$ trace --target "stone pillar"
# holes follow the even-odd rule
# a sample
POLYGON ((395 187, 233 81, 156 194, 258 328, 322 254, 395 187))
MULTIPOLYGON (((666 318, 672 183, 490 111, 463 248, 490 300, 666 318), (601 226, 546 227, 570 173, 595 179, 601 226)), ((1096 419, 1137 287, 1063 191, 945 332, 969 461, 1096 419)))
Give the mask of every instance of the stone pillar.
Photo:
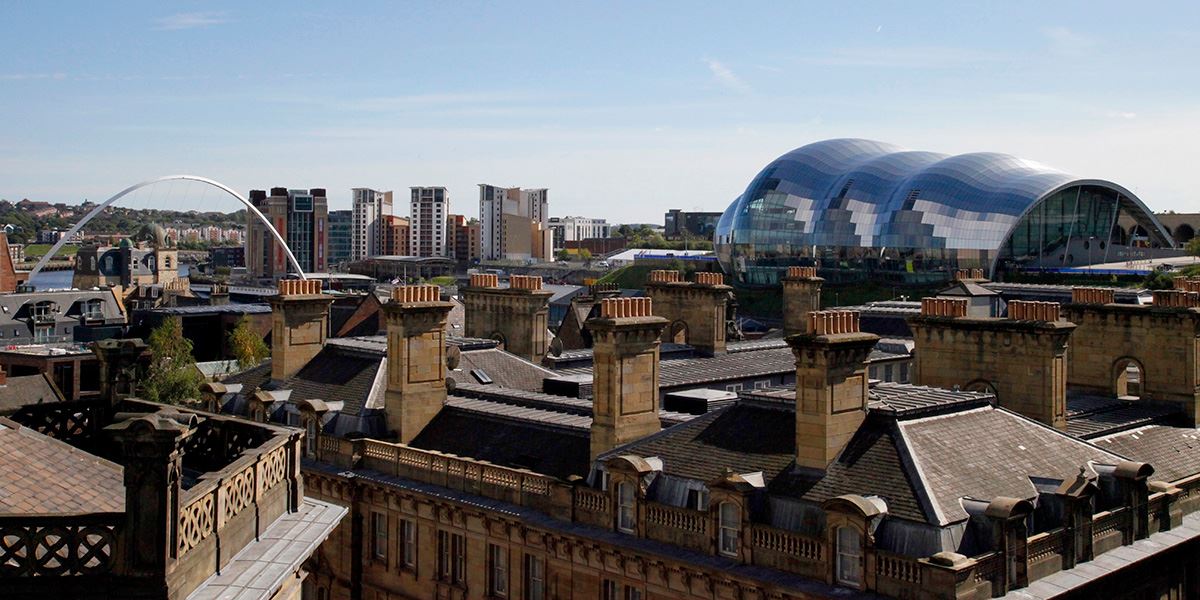
POLYGON ((393 287, 391 301, 383 305, 387 330, 387 387, 385 395, 385 410, 388 428, 401 443, 410 443, 440 411, 447 398, 445 330, 447 318, 454 303, 440 301, 440 288, 435 285, 393 287))
POLYGON ((1008 304, 1009 318, 967 317, 967 300, 963 298, 935 298, 923 298, 921 315, 908 319, 914 335, 914 384, 994 393, 999 405, 1061 430, 1066 430, 1067 343, 1076 325, 1060 318, 1058 303, 1013 301, 1008 304))
POLYGON ((542 289, 542 278, 516 275, 510 276, 510 288, 499 288, 497 275, 473 274, 467 287, 462 288, 461 293, 465 311, 465 336, 470 337, 497 339, 502 341, 506 351, 539 364, 546 353, 549 345, 548 322, 548 305, 552 292, 542 289))
POLYGON ((1154 471, 1153 467, 1147 463, 1128 461, 1122 461, 1117 464, 1113 474, 1120 487, 1124 505, 1129 507, 1131 514, 1131 527, 1122 544, 1128 544, 1135 540, 1143 539, 1149 536, 1149 508, 1148 501, 1149 493, 1148 478, 1154 471))
POLYGON ((786 276, 781 280, 782 286, 784 331, 785 335, 808 333, 808 313, 821 310, 821 288, 824 280, 817 276, 816 267, 793 267, 788 268, 786 276))
POLYGON ((659 415, 659 365, 660 335, 668 320, 653 315, 652 300, 648 298, 613 298, 601 300, 600 316, 587 321, 586 325, 593 337, 593 373, 594 407, 590 439, 592 459, 613 448, 657 432, 661 427, 659 415))
POLYGON ((333 299, 322 294, 320 280, 279 280, 278 294, 268 298, 272 311, 272 380, 282 380, 292 376, 317 355, 323 347, 328 334, 329 309, 333 299))
POLYGON ((1099 490, 1092 477, 1087 476, 1085 467, 1081 467, 1080 472, 1075 479, 1063 482, 1055 493, 1063 504, 1064 522, 1066 537, 1063 548, 1063 570, 1071 569, 1078 563, 1093 559, 1093 508, 1092 499, 1099 490))
POLYGON ((179 499, 181 490, 182 443, 192 433, 188 427, 162 416, 150 414, 110 425, 104 429, 115 447, 124 470, 125 502, 125 520, 117 546, 120 554, 115 561, 120 576, 163 578, 170 563, 175 557, 178 546, 179 499))
POLYGON ((139 359, 146 350, 148 346, 140 339, 110 339, 96 342, 93 347, 93 351, 96 355, 100 364, 101 398, 111 410, 122 398, 132 394, 137 384, 138 377, 139 359))
POLYGON ((222 283, 212 283, 209 298, 209 304, 212 306, 219 306, 228 305, 230 302, 230 298, 229 285, 222 283))
POLYGON ((809 313, 809 333, 790 336, 786 339, 796 358, 796 463, 798 467, 824 471, 845 446, 865 419, 868 399, 868 378, 866 373, 865 360, 880 338, 876 335, 860 331, 858 313, 850 311, 819 311, 809 313))
POLYGON ((724 284, 722 273, 695 273, 696 281, 691 283, 683 281, 680 272, 669 270, 651 271, 646 287, 646 294, 653 300, 654 314, 668 320, 670 326, 666 331, 664 341, 673 341, 677 326, 685 328, 687 333, 686 341, 701 353, 711 355, 726 352, 726 329, 727 308, 733 288, 724 284))
POLYGON ((1028 587, 1027 558, 1027 542, 1028 534, 1026 522, 1029 514, 1034 510, 1032 504, 1028 500, 1002 497, 997 497, 990 502, 985 511, 985 515, 993 525, 993 539, 996 545, 995 550, 1001 554, 1005 566, 999 575, 999 591, 1001 595, 1010 590, 1028 587))

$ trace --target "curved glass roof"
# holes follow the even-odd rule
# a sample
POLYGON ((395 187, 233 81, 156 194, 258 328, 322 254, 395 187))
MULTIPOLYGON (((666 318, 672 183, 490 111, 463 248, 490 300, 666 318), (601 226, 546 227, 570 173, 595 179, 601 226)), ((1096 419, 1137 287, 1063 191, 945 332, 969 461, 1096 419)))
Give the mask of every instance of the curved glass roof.
POLYGON ((1147 213, 1145 207, 1125 189, 1108 182, 1081 179, 1035 162, 997 153, 975 153, 952 156, 929 152, 909 151, 887 143, 860 139, 833 139, 810 144, 788 152, 765 167, 729 209, 718 229, 718 243, 740 243, 739 232, 762 227, 763 214, 770 213, 774 229, 786 229, 790 244, 825 246, 898 247, 992 250, 1000 248, 1021 216, 1049 194, 1075 183, 1101 186, 1116 190, 1147 213))

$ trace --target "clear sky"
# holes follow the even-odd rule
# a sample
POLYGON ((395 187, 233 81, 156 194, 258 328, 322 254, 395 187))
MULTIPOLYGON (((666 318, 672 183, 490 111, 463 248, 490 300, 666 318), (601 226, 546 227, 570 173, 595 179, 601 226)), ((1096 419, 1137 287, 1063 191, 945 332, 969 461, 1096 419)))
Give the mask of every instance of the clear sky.
MULTIPOLYGON (((722 211, 763 165, 789 149, 829 137, 864 137, 939 152, 999 151, 1030 158, 1081 176, 1111 179, 1131 189, 1156 210, 1200 211, 1189 185, 1200 165, 1200 3, 1192 2, 702 2, 220 2, 2 2, 0 6, 0 198, 63 201, 102 200, 135 181, 180 172, 209 176, 242 191, 273 186, 328 188, 334 208, 348 208, 351 186, 401 190, 414 185, 448 186, 454 213, 478 214, 477 183, 550 188, 551 213, 604 217, 617 222, 659 222, 668 207, 722 211)), ((212 207, 212 195, 178 199, 184 208, 212 207)), ((233 200, 215 207, 234 211, 233 200)))

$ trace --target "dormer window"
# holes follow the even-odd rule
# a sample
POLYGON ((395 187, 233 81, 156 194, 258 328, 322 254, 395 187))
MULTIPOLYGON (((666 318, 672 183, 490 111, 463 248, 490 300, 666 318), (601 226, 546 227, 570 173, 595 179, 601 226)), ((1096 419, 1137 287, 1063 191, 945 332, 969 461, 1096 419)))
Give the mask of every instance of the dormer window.
POLYGON ((842 526, 837 529, 836 579, 838 584, 859 588, 862 582, 863 569, 862 564, 862 537, 858 530, 852 527, 842 526))
POLYGON ((738 556, 741 519, 739 506, 732 502, 722 502, 719 507, 718 517, 719 523, 719 550, 722 555, 735 558, 738 556))
POLYGON ((617 502, 618 506, 617 527, 619 531, 626 533, 634 533, 636 529, 635 510, 635 496, 633 484, 628 482, 622 482, 617 484, 617 502))
POLYGON ((318 420, 314 417, 305 418, 305 435, 304 442, 305 456, 309 458, 315 458, 317 452, 319 429, 318 420))

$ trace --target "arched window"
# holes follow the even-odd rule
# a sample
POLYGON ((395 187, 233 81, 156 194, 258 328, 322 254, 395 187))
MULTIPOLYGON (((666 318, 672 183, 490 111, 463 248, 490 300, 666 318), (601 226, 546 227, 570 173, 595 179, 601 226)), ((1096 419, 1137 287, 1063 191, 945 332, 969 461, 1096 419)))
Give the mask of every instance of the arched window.
POLYGON ((635 517, 635 501, 633 484, 626 482, 622 482, 617 485, 618 520, 617 526, 620 531, 627 533, 634 533, 636 528, 635 517))
POLYGON ((839 584, 858 587, 862 584, 862 543, 861 536, 857 530, 851 527, 845 526, 837 528, 836 580, 839 584))
POLYGON ((719 550, 721 554, 731 557, 737 557, 738 553, 741 520, 739 507, 734 502, 724 502, 719 505, 719 550))

